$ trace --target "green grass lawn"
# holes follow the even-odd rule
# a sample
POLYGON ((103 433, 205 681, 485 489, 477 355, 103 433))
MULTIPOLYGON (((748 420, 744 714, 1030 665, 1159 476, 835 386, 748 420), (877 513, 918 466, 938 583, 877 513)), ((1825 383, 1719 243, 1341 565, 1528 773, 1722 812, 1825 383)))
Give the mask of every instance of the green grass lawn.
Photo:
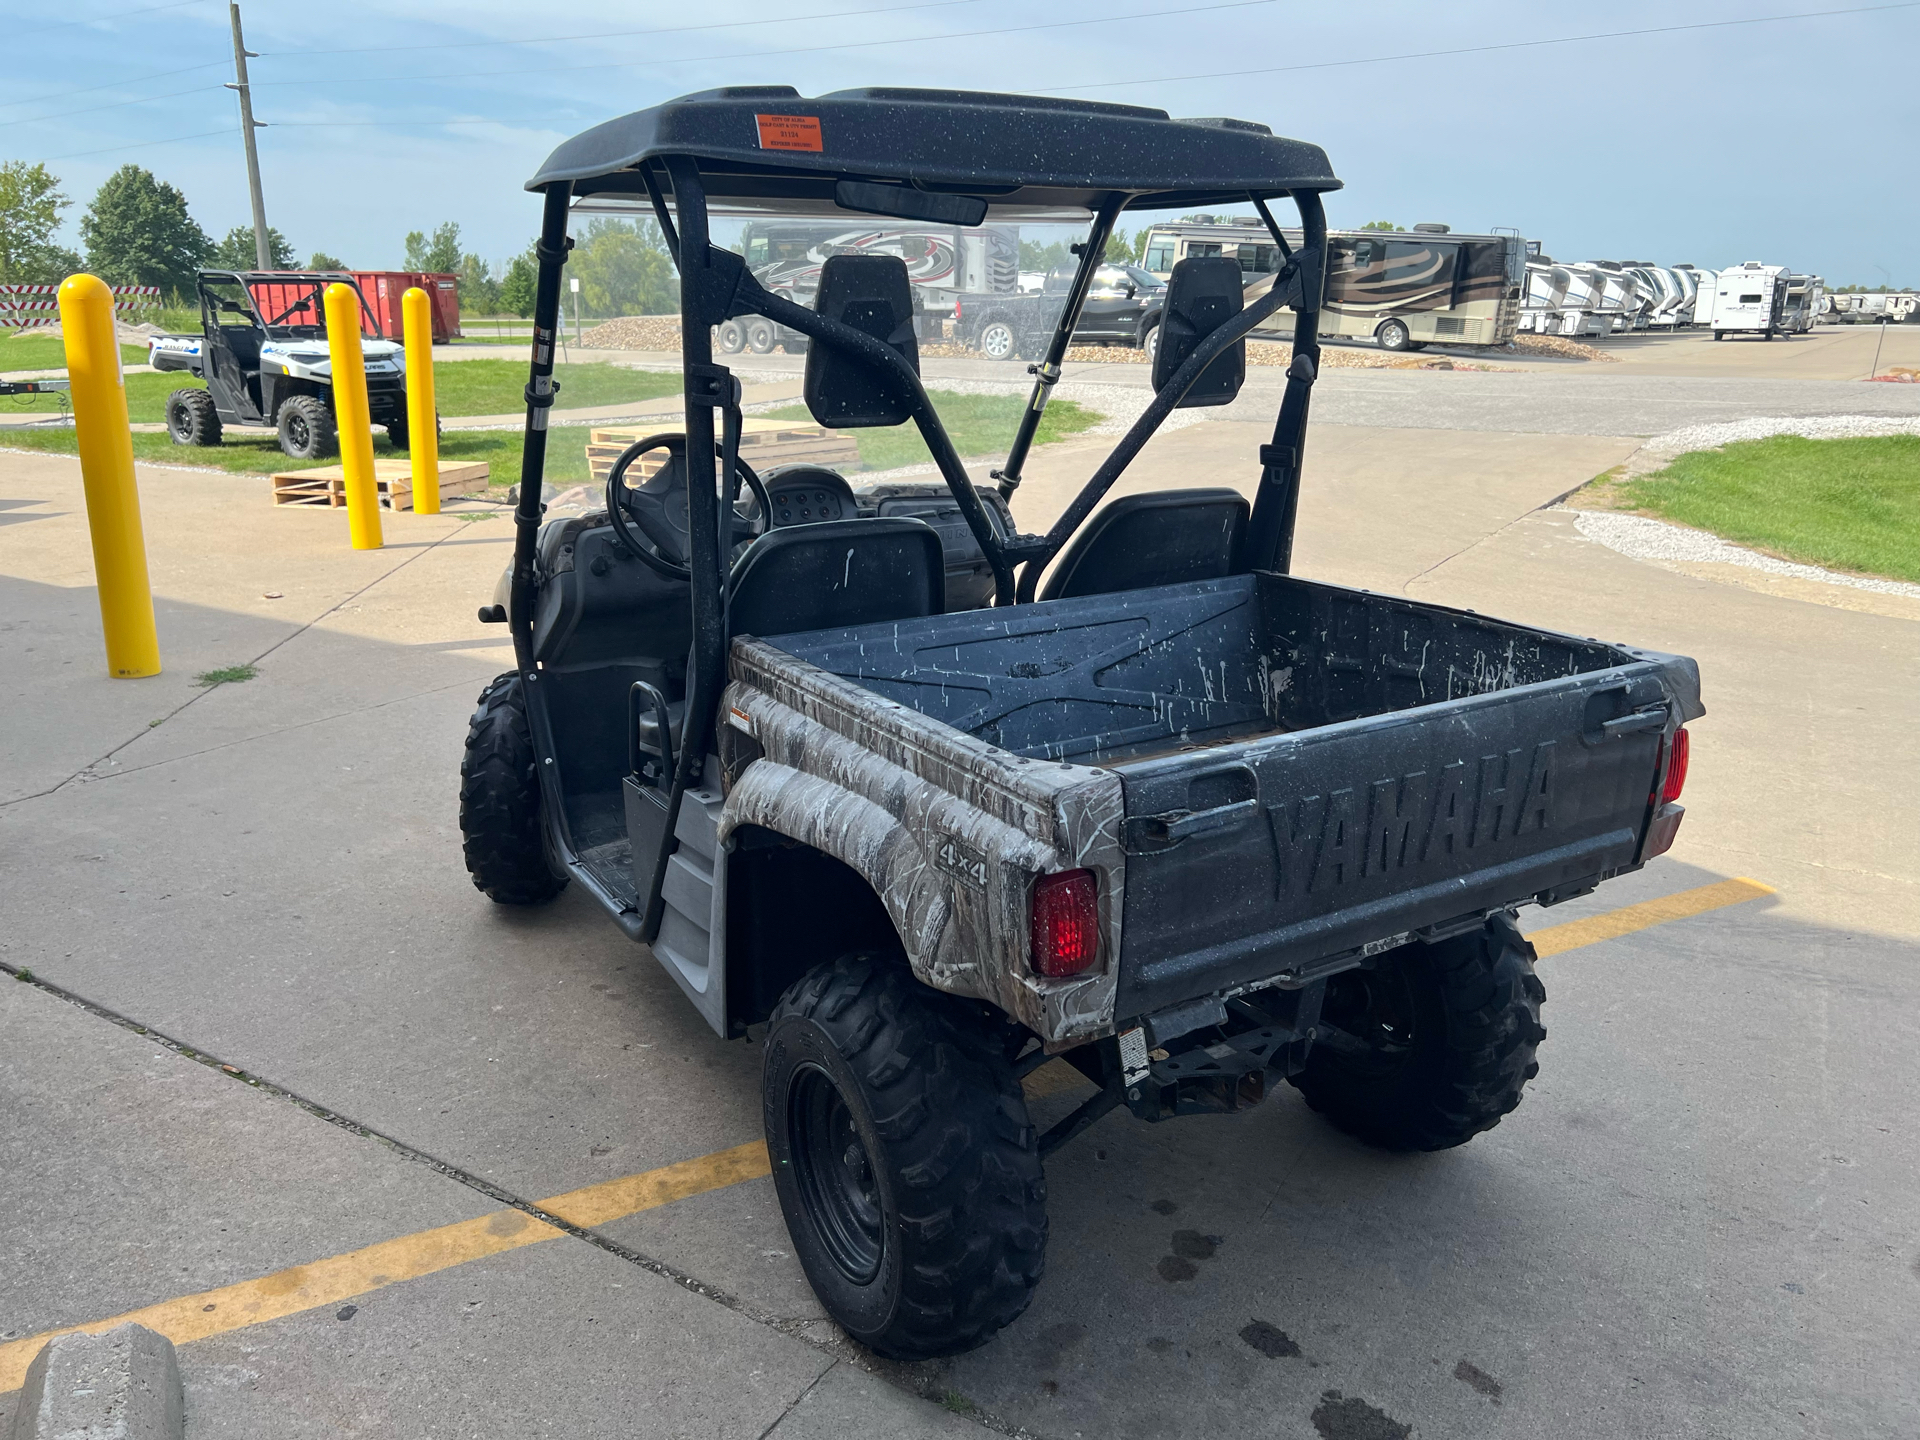
MULTIPOLYGON (((64 369, 67 364, 63 339, 32 335, 23 336, 0 336, 0 371, 64 369)), ((121 349, 123 365, 147 364, 146 347, 122 344, 121 349)))
MULTIPOLYGON (((177 447, 166 434, 135 434, 132 438, 136 460, 165 464, 206 466, 240 474, 266 474, 312 467, 287 459, 271 437, 230 436, 218 447, 177 447)), ((480 461, 489 463, 489 483, 496 488, 518 483, 523 435, 516 431, 446 431, 440 441, 442 463, 480 461)), ((576 485, 589 479, 586 458, 587 428, 561 427, 550 430, 545 482, 550 486, 576 485)), ((0 446, 68 454, 78 453, 74 430, 0 431, 0 446)), ((398 458, 405 453, 392 450, 384 435, 376 432, 373 449, 377 459, 398 458)))
MULTIPOLYGON (((934 390, 928 393, 960 457, 1004 455, 1013 439, 1027 402, 1023 396, 981 395, 934 390)), ((853 430, 864 469, 883 470, 932 461, 916 427, 911 422, 897 427, 853 430)), ((1095 425, 1103 417, 1070 401, 1054 400, 1047 406, 1036 436, 1035 445, 1053 443, 1095 425)), ((765 412, 766 418, 795 419, 812 422, 806 407, 797 405, 765 412)))
MULTIPOLYGON (((527 364, 503 359, 447 362, 435 366, 436 402, 443 417, 523 413, 527 364)), ((604 363, 556 366, 555 377, 560 383, 560 403, 565 406, 593 406, 642 401, 680 393, 679 374, 630 370, 604 363)), ((178 388, 200 388, 202 383, 181 371, 126 376, 129 419, 134 423, 164 421, 167 397, 178 388)), ((13 397, 5 403, 11 408, 30 411, 53 411, 70 408, 56 397, 13 397)))
MULTIPOLYGON (((287 459, 270 436, 231 432, 219 447, 177 447, 166 434, 137 433, 132 436, 135 459, 162 464, 201 465, 244 475, 311 468, 287 459)), ((935 391, 931 394, 962 457, 1004 452, 1011 440, 1025 401, 1018 396, 981 396, 935 391)), ((487 461, 490 486, 503 487, 519 481, 522 438, 520 431, 445 431, 440 440, 442 461, 487 461)), ((903 427, 855 431, 865 469, 888 469, 931 459, 912 425, 903 427)), ((545 484, 552 489, 582 483, 590 478, 584 453, 590 430, 575 426, 550 430, 545 484)), ((1058 399, 1049 405, 1036 442, 1046 445, 1096 424, 1099 414, 1058 399)), ((0 446, 68 454, 77 454, 75 431, 67 429, 0 431, 0 446)), ((167 391, 178 386, 179 375, 129 376, 130 400, 135 380, 167 381, 167 391)), ((396 458, 383 433, 375 432, 375 458, 396 458)), ((772 412, 778 418, 812 419, 802 405, 772 412)), ((491 362, 460 362, 438 367, 437 377, 491 362)), ((564 367, 559 373, 614 370, 605 364, 564 367)), ((615 370, 616 375, 677 381, 677 377, 615 370)), ((574 393, 562 392, 574 404, 574 393)))
POLYGON ((1680 456, 1666 469, 1617 486, 1613 497, 1634 509, 1711 532, 1736 543, 1797 562, 1920 583, 1920 436, 1817 440, 1780 436, 1680 456))

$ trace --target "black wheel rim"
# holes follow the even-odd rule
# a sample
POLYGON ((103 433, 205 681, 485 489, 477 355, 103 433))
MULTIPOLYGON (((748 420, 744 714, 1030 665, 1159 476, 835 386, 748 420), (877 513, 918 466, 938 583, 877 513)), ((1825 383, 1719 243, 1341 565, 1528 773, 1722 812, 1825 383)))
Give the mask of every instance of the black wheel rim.
POLYGON ((1413 1052, 1416 1042, 1415 1003, 1411 988, 1398 970, 1381 969, 1349 971, 1330 980, 1323 1007, 1323 1020, 1360 1043, 1358 1051, 1342 1046, 1341 1057, 1347 1064, 1368 1074, 1385 1075, 1399 1068, 1413 1052))
POLYGON ((793 1165, 802 1206, 837 1269, 854 1285, 870 1284, 879 1272, 884 1250, 883 1216, 874 1168, 838 1086, 825 1071, 810 1063, 796 1072, 790 1085, 788 1103, 793 1165))
POLYGON ((303 418, 296 412, 288 416, 286 427, 288 443, 295 452, 303 452, 308 448, 309 438, 308 428, 303 418))

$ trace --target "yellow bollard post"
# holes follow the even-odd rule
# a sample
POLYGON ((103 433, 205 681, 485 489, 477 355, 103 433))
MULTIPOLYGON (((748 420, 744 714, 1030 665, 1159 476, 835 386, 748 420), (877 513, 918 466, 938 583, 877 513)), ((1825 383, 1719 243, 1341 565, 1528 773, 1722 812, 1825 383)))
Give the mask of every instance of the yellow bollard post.
POLYGON ((361 336, 360 298, 352 287, 336 282, 326 287, 325 302, 334 407, 340 446, 352 549, 375 549, 383 547, 378 488, 374 469, 369 410, 361 336))
POLYGON ((416 514, 437 514, 440 510, 438 471, 438 432, 432 356, 431 298, 420 287, 410 287, 403 296, 403 310, 408 418, 407 434, 411 462, 413 509, 416 514))
POLYGON ((154 676, 161 671, 133 455, 124 379, 114 320, 114 300, 108 287, 96 276, 76 273, 62 283, 57 295, 64 340, 109 672, 115 679, 154 676))

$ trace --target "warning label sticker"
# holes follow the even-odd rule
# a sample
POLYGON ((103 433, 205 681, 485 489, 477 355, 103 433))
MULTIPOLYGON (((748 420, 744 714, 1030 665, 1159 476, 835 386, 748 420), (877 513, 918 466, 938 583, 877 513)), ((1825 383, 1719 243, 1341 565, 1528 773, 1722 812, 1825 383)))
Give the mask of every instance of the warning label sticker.
POLYGON ((799 151, 819 153, 823 151, 821 123, 817 116, 801 116, 756 114, 759 148, 770 150, 799 151))

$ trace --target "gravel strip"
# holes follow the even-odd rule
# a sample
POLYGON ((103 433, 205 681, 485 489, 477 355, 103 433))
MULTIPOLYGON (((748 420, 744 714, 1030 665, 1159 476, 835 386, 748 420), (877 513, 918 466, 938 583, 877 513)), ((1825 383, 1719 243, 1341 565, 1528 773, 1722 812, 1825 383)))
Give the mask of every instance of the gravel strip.
POLYGON ((1650 561, 1729 564, 1786 577, 1837 585, 1871 592, 1920 598, 1920 585, 1848 575, 1818 567, 1790 562, 1739 547, 1708 533, 1641 516, 1609 511, 1574 511, 1576 526, 1583 536, 1631 558, 1650 561))

